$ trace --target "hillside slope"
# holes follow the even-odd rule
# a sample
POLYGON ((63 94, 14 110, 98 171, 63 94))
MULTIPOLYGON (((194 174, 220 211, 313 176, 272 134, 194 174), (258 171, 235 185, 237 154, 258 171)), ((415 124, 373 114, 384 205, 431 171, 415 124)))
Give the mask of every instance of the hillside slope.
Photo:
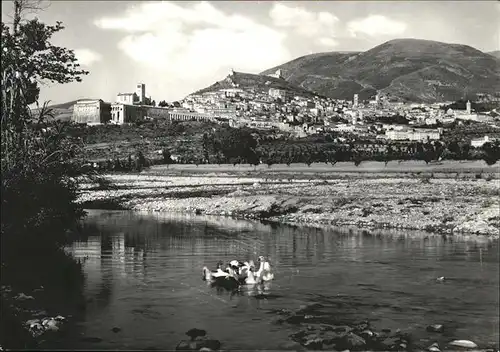
POLYGON ((488 52, 488 54, 493 56, 497 58, 500 58, 500 50, 498 50, 496 51, 488 52))
MULTIPOLYGON (((54 120, 65 121, 70 121, 73 114, 73 109, 75 104, 80 100, 95 100, 90 98, 82 98, 80 99, 58 104, 50 105, 47 108, 51 109, 54 116, 54 120)), ((33 107, 32 112, 35 116, 39 113, 40 109, 34 108, 33 107)))
POLYGON ((494 93, 500 85, 500 59, 466 45, 450 44, 433 41, 413 39, 395 39, 360 53, 326 53, 307 55, 262 72, 263 76, 282 68, 284 78, 291 83, 321 94, 340 99, 352 99, 353 94, 358 93, 361 99, 368 99, 378 91, 389 96, 403 100, 430 102, 460 99, 465 94, 473 94, 479 92, 494 93))
POLYGON ((286 80, 278 78, 255 74, 238 72, 234 72, 222 80, 215 83, 210 86, 195 92, 194 94, 199 94, 216 91, 222 89, 237 88, 250 90, 254 90, 257 92, 266 92, 271 88, 281 89, 292 92, 293 94, 307 97, 311 97, 317 94, 298 86, 286 80))

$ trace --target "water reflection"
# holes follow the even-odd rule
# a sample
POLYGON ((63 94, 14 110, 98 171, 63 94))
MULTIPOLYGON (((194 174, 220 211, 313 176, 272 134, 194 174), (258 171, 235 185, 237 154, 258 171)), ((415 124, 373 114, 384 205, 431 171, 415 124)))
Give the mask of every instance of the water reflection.
MULTIPOLYGON (((86 294, 91 303, 83 329, 84 334, 98 336, 104 339, 99 348, 152 348, 171 349, 183 336, 184 332, 193 327, 207 329, 211 334, 225 342, 225 347, 236 349, 277 348, 289 337, 287 328, 270 325, 269 316, 261 311, 273 308, 296 308, 301 304, 319 300, 329 300, 336 310, 331 313, 346 319, 371 319, 383 327, 424 330, 427 323, 445 323, 453 327, 450 335, 490 343, 498 343, 498 241, 486 240, 478 242, 465 237, 448 238, 423 234, 374 231, 333 230, 285 226, 224 218, 92 211, 85 223, 82 236, 70 249, 76 257, 85 259, 86 294), (236 293, 209 287, 201 278, 201 268, 206 265, 210 268, 219 260, 254 260, 261 254, 268 256, 275 271, 275 280, 270 284, 244 287, 236 293), (114 334, 110 331, 113 326, 120 326, 126 334, 114 334), (440 283, 435 281, 439 275, 447 279, 440 283)), ((71 348, 96 348, 84 344, 75 346, 73 341, 71 348)))

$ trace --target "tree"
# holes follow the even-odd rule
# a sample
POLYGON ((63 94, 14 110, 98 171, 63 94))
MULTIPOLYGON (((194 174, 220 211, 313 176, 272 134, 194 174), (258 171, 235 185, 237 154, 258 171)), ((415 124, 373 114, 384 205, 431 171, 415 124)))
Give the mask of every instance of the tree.
POLYGON ((363 160, 363 156, 361 152, 355 149, 352 155, 352 161, 353 161, 355 166, 357 167, 361 164, 363 160))
POLYGON ((163 161, 164 164, 167 164, 167 169, 169 165, 173 163, 173 160, 172 160, 170 151, 168 149, 164 148, 162 151, 163 161))
POLYGON ((136 171, 140 172, 145 166, 146 168, 146 160, 144 155, 142 151, 138 150, 136 153, 135 163, 135 167, 136 171))
POLYGON ((208 164, 210 161, 209 154, 211 147, 210 149, 211 145, 213 150, 213 142, 207 133, 204 133, 203 136, 202 142, 203 154, 204 159, 208 164))
POLYGON ((327 162, 329 162, 333 167, 337 162, 337 151, 335 150, 331 150, 327 152, 327 162))
POLYGON ((217 140, 215 149, 223 154, 227 160, 232 159, 231 163, 234 163, 234 160, 240 160, 237 162, 247 162, 251 163, 251 160, 255 160, 257 146, 257 142, 250 132, 245 129, 223 128, 225 129, 218 130, 214 137, 217 140))
POLYGON ((2 75, 1 79, 2 91, 2 117, 1 121, 4 143, 6 163, 10 160, 12 148, 20 148, 25 138, 26 127, 33 121, 33 117, 29 112, 28 106, 36 102, 40 91, 39 82, 48 81, 55 83, 69 83, 73 81, 81 81, 81 76, 89 73, 84 70, 80 70, 73 51, 52 45, 49 41, 54 34, 64 29, 61 22, 57 22, 55 26, 48 26, 35 19, 22 23, 22 13, 31 2, 20 0, 14 0, 14 22, 11 30, 2 22, 1 34, 2 44, 2 75))
POLYGON ((497 140, 493 142, 485 142, 481 148, 483 152, 483 159, 486 163, 488 165, 494 165, 499 159, 500 161, 500 141, 498 140, 497 140))
MULTIPOLYGON (((62 84, 80 80, 89 72, 80 69, 73 51, 65 48, 53 45, 50 41, 53 35, 65 28, 57 21, 55 26, 49 26, 36 19, 26 21, 23 17, 27 11, 37 10, 39 1, 15 0, 13 22, 11 29, 3 21, 1 25, 2 60, 1 71, 1 114, 2 218, 2 233, 48 233, 52 235, 55 231, 47 230, 48 226, 68 227, 83 214, 83 210, 75 202, 77 195, 76 178, 83 176, 82 144, 67 137, 65 131, 67 124, 47 121, 53 117, 53 112, 46 102, 36 113, 30 110, 29 105, 38 102, 41 82, 49 82, 62 84)), ((51 238, 56 242, 63 238, 51 238)))
POLYGON ((127 161, 127 169, 128 171, 132 170, 133 166, 132 156, 129 153, 127 161))
POLYGON ((160 107, 168 107, 168 103, 164 100, 163 100, 159 102, 158 105, 160 107))

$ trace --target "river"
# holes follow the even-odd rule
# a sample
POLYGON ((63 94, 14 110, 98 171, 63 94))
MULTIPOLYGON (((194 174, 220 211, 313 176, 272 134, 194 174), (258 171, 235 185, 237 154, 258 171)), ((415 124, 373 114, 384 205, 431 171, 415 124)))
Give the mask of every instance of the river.
POLYGON ((82 236, 67 249, 84 262, 87 308, 72 337, 62 341, 59 347, 75 349, 174 349, 178 342, 186 338, 185 332, 194 327, 207 330, 208 335, 221 341, 225 350, 283 349, 295 327, 275 324, 276 315, 268 313, 273 309, 297 309, 303 304, 329 302, 337 307, 333 314, 349 320, 368 319, 378 328, 400 329, 412 332, 416 338, 429 339, 424 327, 430 324, 444 324, 446 331, 437 338, 447 341, 455 338, 472 340, 478 344, 499 346, 499 241, 457 237, 453 239, 409 233, 363 233, 271 224, 233 219, 190 215, 144 214, 125 211, 89 211, 82 236), (260 254, 269 257, 276 279, 266 287, 244 288, 241 294, 235 295, 209 287, 202 279, 201 270, 203 266, 214 267, 218 260, 256 260, 260 254), (445 277, 445 281, 436 281, 437 277, 445 277), (120 328, 119 333, 111 330, 116 327, 120 328), (262 293, 270 295, 264 300, 262 293))

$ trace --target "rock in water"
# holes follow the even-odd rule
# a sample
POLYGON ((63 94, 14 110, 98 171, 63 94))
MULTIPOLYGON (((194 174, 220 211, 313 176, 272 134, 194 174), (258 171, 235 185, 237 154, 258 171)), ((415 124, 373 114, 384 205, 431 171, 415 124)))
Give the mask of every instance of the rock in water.
POLYGON ((309 349, 321 349, 323 344, 323 339, 319 338, 314 338, 309 340, 308 340, 302 345, 305 347, 309 349))
POLYGON ((198 350, 201 348, 197 345, 199 344, 195 341, 191 341, 188 346, 189 346, 189 350, 194 351, 198 350))
POLYGON ((441 324, 435 324, 427 326, 426 330, 429 332, 435 332, 440 333, 444 332, 444 326, 441 324))
POLYGON ((336 345, 342 349, 347 349, 355 351, 363 351, 366 344, 366 341, 361 337, 351 332, 350 332, 342 339, 342 343, 336 345))
POLYGON ((212 339, 209 339, 202 341, 202 346, 201 344, 200 348, 208 348, 212 350, 219 350, 221 346, 221 342, 218 340, 212 339))
POLYGON ((473 342, 469 340, 455 340, 449 343, 450 346, 453 346, 467 348, 477 348, 478 346, 473 342))
POLYGON ((84 337, 80 340, 86 342, 98 343, 102 341, 102 338, 96 337, 84 337))
POLYGON ((182 340, 178 345, 177 345, 175 349, 179 351, 188 350, 190 350, 190 343, 187 341, 182 340))
POLYGON ((441 352, 439 347, 438 343, 434 343, 426 349, 430 352, 441 352))

